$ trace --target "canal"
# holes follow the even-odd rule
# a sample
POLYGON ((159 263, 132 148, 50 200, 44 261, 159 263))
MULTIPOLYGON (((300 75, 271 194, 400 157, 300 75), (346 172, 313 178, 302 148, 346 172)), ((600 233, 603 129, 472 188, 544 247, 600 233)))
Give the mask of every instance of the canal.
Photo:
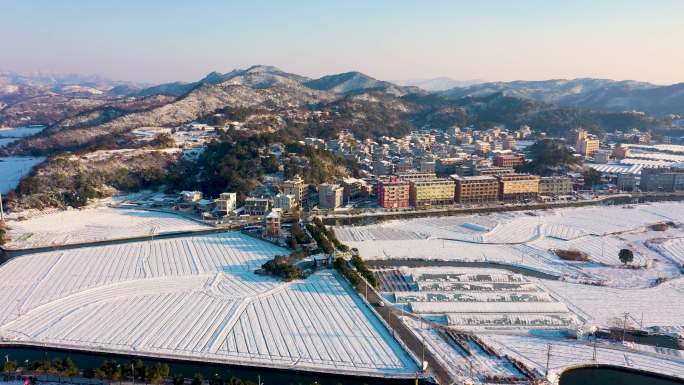
POLYGON ((238 366, 180 360, 152 359, 139 356, 133 356, 61 350, 62 349, 4 346, 0 345, 0 357, 8 356, 9 360, 16 361, 21 367, 25 366, 26 359, 30 362, 46 359, 50 360, 69 357, 73 360, 80 370, 96 369, 106 360, 114 360, 123 365, 134 359, 141 359, 148 367, 158 362, 169 364, 171 376, 180 373, 187 378, 192 378, 195 373, 200 373, 207 379, 218 375, 226 381, 233 377, 256 383, 260 379, 263 385, 308 385, 312 384, 329 385, 403 385, 415 384, 415 380, 407 379, 383 379, 375 378, 313 373, 301 371, 238 366))
POLYGON ((655 373, 650 373, 627 369, 608 367, 584 367, 569 370, 563 373, 560 378, 559 385, 679 385, 684 384, 684 380, 669 377, 655 373))

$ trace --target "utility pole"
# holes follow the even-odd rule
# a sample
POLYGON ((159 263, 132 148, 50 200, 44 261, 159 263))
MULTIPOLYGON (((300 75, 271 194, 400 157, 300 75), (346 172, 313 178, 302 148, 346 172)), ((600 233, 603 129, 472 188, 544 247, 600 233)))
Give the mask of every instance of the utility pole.
POLYGON ((593 348, 593 361, 596 365, 597 361, 597 344, 596 339, 594 339, 593 348))
POLYGON ((623 329, 622 342, 626 341, 625 340, 626 334, 627 317, 629 316, 629 313, 625 312, 627 313, 624 313, 623 329))
POLYGON ((550 362, 551 354, 551 344, 547 344, 547 352, 546 371, 546 377, 548 377, 549 371, 550 362))
POLYGON ((0 221, 4 221, 4 213, 2 199, 2 194, 0 191, 0 221))

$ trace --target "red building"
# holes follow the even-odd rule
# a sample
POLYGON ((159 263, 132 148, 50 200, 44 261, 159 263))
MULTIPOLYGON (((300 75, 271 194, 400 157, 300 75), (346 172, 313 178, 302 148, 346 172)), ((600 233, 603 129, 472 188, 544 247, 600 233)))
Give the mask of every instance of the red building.
POLYGON ((522 165, 524 162, 524 156, 520 154, 499 154, 494 157, 494 165, 498 167, 516 167, 522 165))
POLYGON ((395 176, 391 176, 388 178, 383 178, 378 181, 377 192, 378 204, 384 208, 405 208, 409 207, 410 186, 409 182, 398 178, 395 176))

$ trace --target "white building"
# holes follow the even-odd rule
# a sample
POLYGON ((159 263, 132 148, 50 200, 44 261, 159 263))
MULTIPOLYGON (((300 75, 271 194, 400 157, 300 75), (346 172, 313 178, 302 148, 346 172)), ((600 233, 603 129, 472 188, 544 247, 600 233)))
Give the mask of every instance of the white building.
POLYGON ((235 210, 237 201, 237 194, 235 193, 225 192, 220 194, 219 198, 215 200, 217 210, 228 213, 235 210))

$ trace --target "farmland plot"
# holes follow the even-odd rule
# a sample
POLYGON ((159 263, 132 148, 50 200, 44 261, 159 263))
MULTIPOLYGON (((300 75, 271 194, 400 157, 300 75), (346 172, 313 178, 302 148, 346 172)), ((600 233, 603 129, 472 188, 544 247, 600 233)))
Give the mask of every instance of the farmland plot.
POLYGON ((305 280, 286 283, 270 277, 254 275, 253 270, 275 255, 288 253, 285 249, 233 232, 189 237, 172 238, 33 254, 17 257, 0 267, 0 337, 15 342, 117 353, 135 352, 165 357, 254 366, 260 366, 375 376, 409 376, 418 366, 370 309, 335 272, 321 270, 305 280))
POLYGON ((30 218, 26 220, 14 220, 7 222, 10 228, 8 248, 17 249, 92 242, 131 237, 163 234, 163 233, 206 229, 210 227, 192 220, 170 213, 132 209, 99 207, 77 210, 59 211, 30 218))

